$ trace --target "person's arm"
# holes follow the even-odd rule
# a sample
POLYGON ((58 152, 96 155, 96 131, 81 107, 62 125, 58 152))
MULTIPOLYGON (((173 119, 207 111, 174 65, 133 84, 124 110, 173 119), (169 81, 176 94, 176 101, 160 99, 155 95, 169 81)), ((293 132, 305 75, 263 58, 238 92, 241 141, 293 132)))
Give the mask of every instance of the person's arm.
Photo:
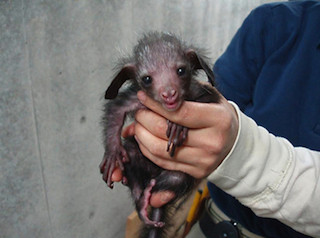
POLYGON ((259 215, 278 219, 301 232, 313 236, 320 234, 320 206, 319 202, 320 192, 319 180, 320 170, 320 152, 312 151, 305 148, 294 147, 285 139, 273 136, 265 129, 256 125, 254 121, 242 113, 234 103, 227 102, 224 98, 220 104, 210 104, 190 102, 185 102, 178 112, 168 112, 154 101, 142 94, 138 95, 142 103, 152 110, 139 111, 136 116, 135 134, 143 154, 156 164, 166 169, 183 171, 197 178, 207 178, 212 182, 238 199, 259 215), (176 154, 172 159, 166 150, 166 122, 165 118, 190 128, 187 140, 181 147, 177 148, 176 154))
POLYGON ((320 152, 314 151, 300 147, 293 147, 286 139, 274 136, 265 129, 258 126, 253 120, 241 113, 237 106, 234 104, 238 114, 239 120, 239 131, 236 142, 233 147, 230 153, 222 163, 208 178, 208 179, 226 192, 237 198, 240 202, 249 207, 258 215, 277 219, 288 225, 296 230, 309 235, 317 237, 320 233, 320 186, 319 182, 320 172, 320 152))

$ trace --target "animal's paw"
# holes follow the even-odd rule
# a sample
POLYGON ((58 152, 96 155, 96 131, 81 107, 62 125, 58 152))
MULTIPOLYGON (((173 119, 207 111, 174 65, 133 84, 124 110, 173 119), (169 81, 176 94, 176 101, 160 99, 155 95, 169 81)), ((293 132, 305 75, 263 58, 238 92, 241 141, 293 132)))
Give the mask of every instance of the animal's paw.
MULTIPOLYGON (((102 161, 99 166, 100 170, 100 172, 103 176, 103 180, 107 183, 108 187, 113 188, 112 174, 115 168, 118 167, 123 171, 124 171, 124 163, 129 161, 129 159, 127 153, 124 148, 121 145, 120 147, 112 150, 108 150, 111 152, 105 152, 102 161)), ((127 178, 123 176, 122 180, 125 185, 127 182, 127 178)))
POLYGON ((170 154, 171 157, 173 157, 175 152, 176 147, 177 147, 181 146, 186 139, 187 137, 188 132, 188 128, 185 127, 174 123, 168 120, 167 122, 168 126, 166 133, 167 136, 169 140, 168 141, 167 150, 170 154))
POLYGON ((154 186, 155 186, 156 182, 156 180, 152 178, 148 186, 144 189, 142 198, 141 199, 141 207, 139 211, 139 215, 143 222, 147 225, 155 227, 162 227, 166 224, 164 222, 157 220, 152 220, 148 217, 148 213, 147 211, 148 207, 150 204, 150 199, 152 194, 151 191, 154 186))

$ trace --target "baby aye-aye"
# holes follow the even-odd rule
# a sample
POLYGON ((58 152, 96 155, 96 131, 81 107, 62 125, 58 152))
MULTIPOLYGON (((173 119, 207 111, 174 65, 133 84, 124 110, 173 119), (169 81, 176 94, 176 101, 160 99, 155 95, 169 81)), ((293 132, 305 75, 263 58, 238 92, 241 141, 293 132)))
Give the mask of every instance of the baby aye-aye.
MULTIPOLYGON (((164 220, 167 207, 177 201, 183 200, 193 189, 198 182, 198 180, 183 172, 166 170, 156 165, 148 159, 140 152, 138 144, 133 137, 121 139, 121 133, 126 116, 133 117, 136 111, 145 107, 137 100, 137 92, 141 90, 158 102, 168 111, 177 111, 185 100, 208 103, 218 103, 220 95, 214 87, 214 76, 212 70, 205 61, 205 57, 201 55, 198 49, 184 43, 172 34, 153 32, 143 36, 133 50, 133 55, 120 61, 119 69, 105 93, 105 98, 109 99, 105 105, 103 120, 105 153, 100 166, 100 170, 107 185, 112 189, 113 185, 111 177, 115 167, 119 167, 123 174, 123 183, 129 187, 139 215, 145 226, 145 232, 142 232, 141 237, 157 238, 163 237, 165 224, 164 220), (175 197, 169 204, 159 208, 152 208, 152 215, 148 214, 149 201, 152 193, 163 190, 168 190, 174 193, 175 197), (203 70, 211 84, 198 81, 195 78, 199 70, 203 70), (126 82, 130 83, 119 92, 120 87, 126 82)), ((168 145, 167 150, 173 158, 176 151, 186 138, 188 129, 172 122, 168 121, 168 145)))

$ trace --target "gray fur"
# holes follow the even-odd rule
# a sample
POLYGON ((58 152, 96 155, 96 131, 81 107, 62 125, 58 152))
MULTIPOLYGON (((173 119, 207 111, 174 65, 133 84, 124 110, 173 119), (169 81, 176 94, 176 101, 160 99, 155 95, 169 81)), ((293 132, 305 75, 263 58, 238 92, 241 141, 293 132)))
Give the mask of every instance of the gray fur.
MULTIPOLYGON (((141 153, 138 145, 133 138, 126 138, 122 144, 120 137, 123 123, 127 115, 134 115, 137 110, 144 107, 138 100, 136 94, 141 89, 161 104, 166 110, 173 111, 178 110, 184 100, 212 103, 218 103, 220 97, 216 89, 209 84, 203 84, 196 80, 195 76, 198 70, 204 70, 210 83, 213 84, 213 73, 210 66, 206 62, 206 57, 200 54, 198 50, 186 44, 172 34, 153 32, 145 35, 140 39, 133 51, 133 55, 120 61, 119 70, 106 92, 106 99, 110 99, 105 106, 105 112, 103 117, 105 153, 100 166, 100 171, 109 187, 114 187, 110 177, 115 167, 119 166, 123 172, 123 181, 130 189, 140 217, 146 224, 140 237, 158 238, 163 237, 168 223, 163 227, 163 221, 169 221, 166 215, 167 207, 179 200, 183 201, 190 193, 198 181, 189 175, 178 171, 171 171, 165 170, 154 164, 141 153), (146 208, 149 204, 148 198, 152 193, 164 190, 170 190, 177 196, 167 205, 161 208, 153 209, 153 218, 146 214, 146 208), (130 81, 129 87, 119 93, 120 88, 125 81, 130 81)), ((170 155, 174 156, 175 152, 185 139, 187 135, 187 129, 170 122, 168 128, 167 134, 169 138, 168 147, 170 155)))

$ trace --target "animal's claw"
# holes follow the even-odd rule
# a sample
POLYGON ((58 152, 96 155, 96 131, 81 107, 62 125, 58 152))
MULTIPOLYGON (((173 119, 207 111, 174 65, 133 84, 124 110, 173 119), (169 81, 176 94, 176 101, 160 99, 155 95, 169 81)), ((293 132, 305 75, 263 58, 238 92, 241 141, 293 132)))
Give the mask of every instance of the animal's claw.
MULTIPOLYGON (((127 153, 123 147, 121 146, 122 147, 113 150, 114 152, 109 153, 105 152, 102 161, 99 166, 100 168, 100 172, 103 176, 102 175, 103 180, 107 183, 108 187, 113 188, 112 174, 115 168, 118 167, 123 171, 124 171, 124 163, 129 161, 129 159, 127 153)), ((128 180, 124 180, 125 183, 128 180)))
POLYGON ((187 138, 188 128, 185 127, 174 123, 168 120, 167 122, 168 126, 166 133, 168 140, 167 150, 170 154, 171 157, 173 157, 175 152, 176 147, 177 147, 181 146, 186 139, 187 138))

